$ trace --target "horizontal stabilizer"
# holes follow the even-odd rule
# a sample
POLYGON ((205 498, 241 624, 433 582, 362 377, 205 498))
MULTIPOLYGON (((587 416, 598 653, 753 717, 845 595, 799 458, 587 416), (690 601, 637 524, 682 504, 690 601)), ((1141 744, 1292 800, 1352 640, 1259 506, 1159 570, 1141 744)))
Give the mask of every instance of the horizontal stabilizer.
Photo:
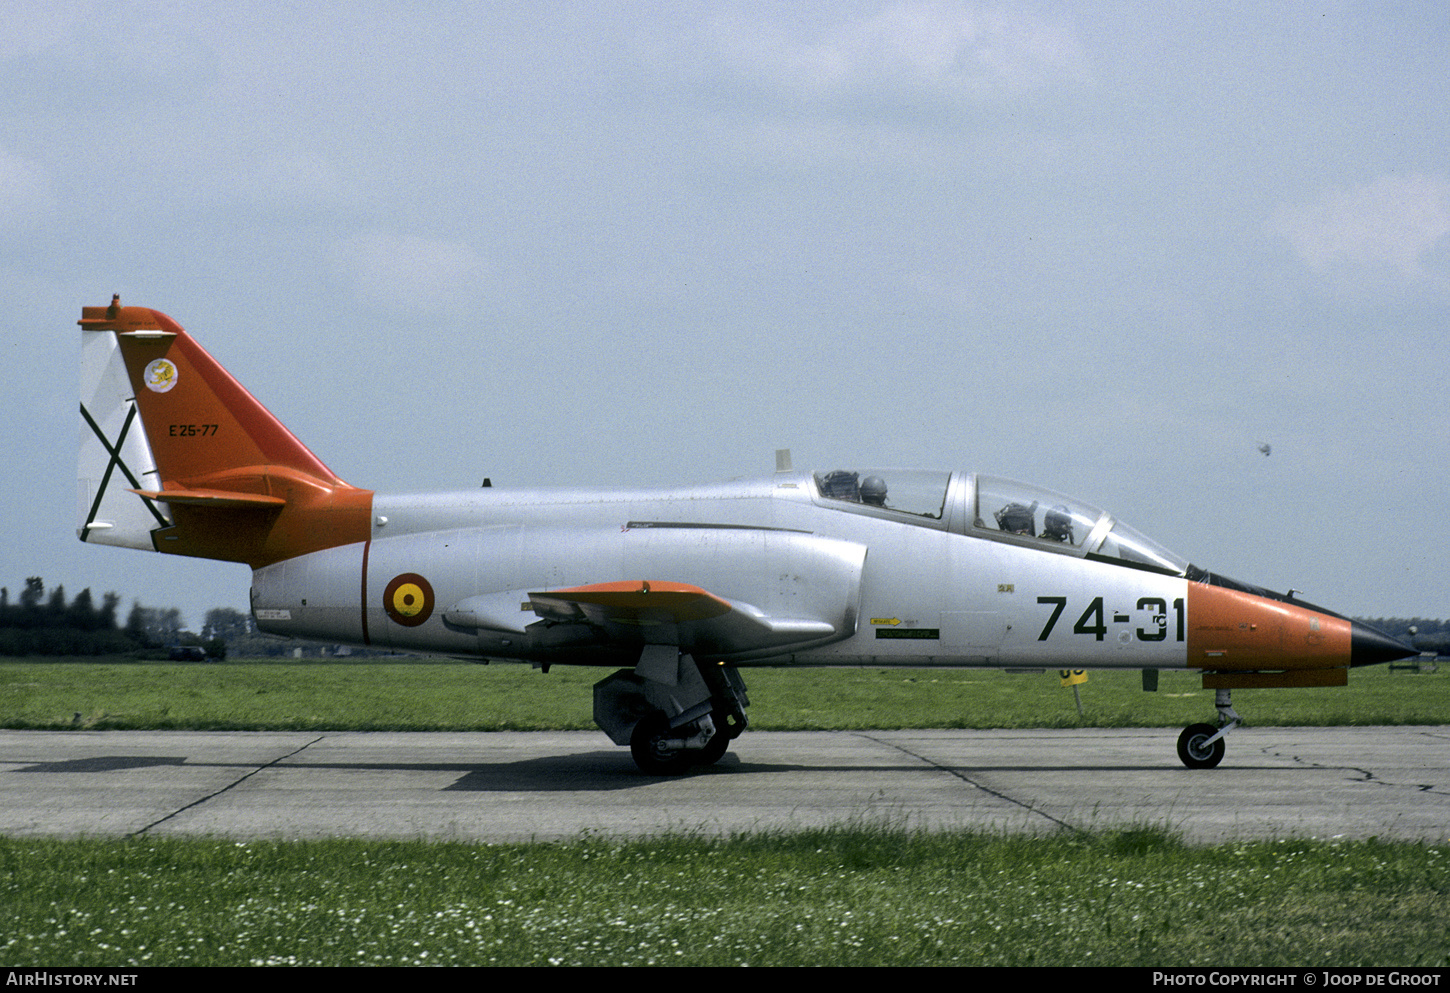
POLYGON ((184 504, 190 506, 225 508, 280 508, 286 504, 285 499, 266 495, 214 490, 181 490, 147 491, 133 489, 129 491, 146 499, 171 504, 184 504))

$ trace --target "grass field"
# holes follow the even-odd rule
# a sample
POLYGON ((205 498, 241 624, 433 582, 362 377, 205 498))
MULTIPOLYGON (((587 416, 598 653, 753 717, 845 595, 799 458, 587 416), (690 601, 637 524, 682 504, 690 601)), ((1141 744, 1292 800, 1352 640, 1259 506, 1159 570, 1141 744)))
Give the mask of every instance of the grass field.
POLYGON ((1422 845, 1286 841, 1191 849, 1159 831, 1141 830, 1046 839, 916 834, 861 828, 713 840, 688 837, 625 842, 587 838, 569 844, 499 846, 349 841, 236 843, 204 840, 144 839, 122 842, 0 839, 0 904, 5 910, 0 965, 809 965, 1444 966, 1450 963, 1450 850, 1422 845))
MULTIPOLYGON (((348 730, 460 731, 593 729, 591 685, 611 670, 554 667, 548 674, 518 665, 479 666, 445 659, 354 663, 271 661, 211 663, 0 662, 0 727, 39 729, 348 730)), ((1144 693, 1136 670, 1093 673, 1080 690, 1084 714, 1079 718, 1071 688, 1062 687, 1056 674, 1009 674, 994 670, 764 669, 744 671, 751 699, 751 727, 763 730, 912 728, 1173 727, 1214 718, 1213 693, 1202 689, 1197 674, 1163 672, 1157 692, 1144 693)), ((1235 691, 1234 706, 1252 726, 1450 724, 1450 666, 1438 672, 1413 673, 1376 666, 1353 671, 1349 687, 1235 691)))
MULTIPOLYGON (((585 837, 564 844, 480 845, 345 840, 239 843, 207 839, 0 839, 0 965, 496 964, 505 965, 1076 965, 1450 966, 1450 848, 1422 844, 1294 840, 1193 848, 1154 826, 1048 838, 909 833, 887 824, 716 839, 689 836, 632 841, 585 837)), ((231 662, 223 664, 16 662, 0 664, 0 727, 97 728, 412 730, 591 729, 591 685, 607 671, 422 662, 231 662)), ((1164 672, 1157 693, 1143 693, 1136 672, 1099 673, 1082 686, 1083 718, 1055 674, 1011 675, 993 671, 761 670, 747 672, 755 729, 798 729, 1178 726, 1213 716, 1213 697, 1193 674, 1164 672)), ((1348 688, 1237 692, 1236 709, 1257 725, 1450 724, 1448 673, 1407 673, 1377 667, 1353 672, 1348 688)))

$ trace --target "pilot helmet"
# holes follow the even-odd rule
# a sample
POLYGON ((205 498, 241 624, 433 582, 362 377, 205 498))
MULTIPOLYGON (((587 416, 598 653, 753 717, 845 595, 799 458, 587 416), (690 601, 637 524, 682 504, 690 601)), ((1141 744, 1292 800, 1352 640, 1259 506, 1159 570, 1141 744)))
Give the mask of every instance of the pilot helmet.
POLYGON ((887 494, 887 486, 881 477, 872 475, 865 478, 860 484, 860 495, 863 503, 878 506, 884 506, 887 494))
POLYGON ((1060 542, 1072 543, 1074 539, 1072 518, 1069 509, 1063 505, 1057 505, 1047 512, 1044 519, 1043 537, 1060 542))

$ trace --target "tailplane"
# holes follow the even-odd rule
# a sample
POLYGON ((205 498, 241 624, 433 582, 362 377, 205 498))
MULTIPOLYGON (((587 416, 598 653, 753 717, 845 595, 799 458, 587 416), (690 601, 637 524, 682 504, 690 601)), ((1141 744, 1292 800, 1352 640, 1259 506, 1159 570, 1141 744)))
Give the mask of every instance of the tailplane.
POLYGON ((354 487, 338 478, 172 319, 146 307, 122 307, 116 297, 109 307, 83 307, 78 529, 80 540, 246 563, 254 568, 316 550, 368 539, 372 492, 354 487))

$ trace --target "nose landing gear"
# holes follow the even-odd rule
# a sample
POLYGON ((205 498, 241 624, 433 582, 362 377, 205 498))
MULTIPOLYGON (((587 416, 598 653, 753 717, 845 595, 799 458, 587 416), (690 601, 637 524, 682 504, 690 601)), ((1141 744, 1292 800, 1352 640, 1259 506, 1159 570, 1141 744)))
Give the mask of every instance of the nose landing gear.
POLYGON ((1221 688, 1216 690, 1216 705, 1219 716, 1219 726, 1202 723, 1190 725, 1180 734, 1177 744, 1178 756, 1186 767, 1192 769, 1203 769, 1216 767, 1221 761, 1226 751, 1225 736, 1244 722, 1231 705, 1231 690, 1221 688))

